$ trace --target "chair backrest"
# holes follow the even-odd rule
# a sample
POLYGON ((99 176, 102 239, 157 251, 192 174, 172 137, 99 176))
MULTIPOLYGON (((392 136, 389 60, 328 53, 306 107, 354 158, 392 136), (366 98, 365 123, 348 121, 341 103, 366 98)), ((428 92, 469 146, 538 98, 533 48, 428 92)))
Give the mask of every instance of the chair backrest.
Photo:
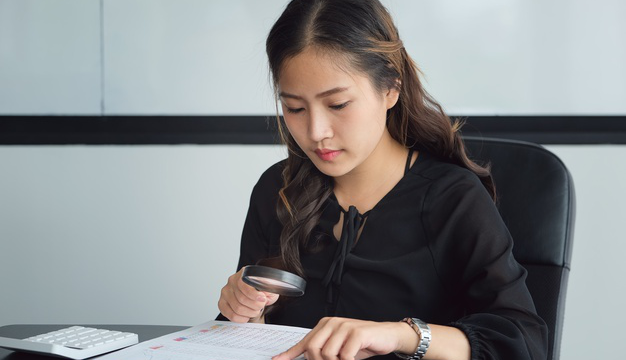
POLYGON ((465 144, 470 158, 483 166, 489 162, 496 187, 498 208, 514 240, 514 256, 528 271, 527 285, 535 303, 538 313, 546 322, 550 330, 548 360, 559 360, 566 290, 570 267, 575 215, 575 194, 571 175, 558 157, 541 146, 531 143, 509 140, 465 137, 465 144))

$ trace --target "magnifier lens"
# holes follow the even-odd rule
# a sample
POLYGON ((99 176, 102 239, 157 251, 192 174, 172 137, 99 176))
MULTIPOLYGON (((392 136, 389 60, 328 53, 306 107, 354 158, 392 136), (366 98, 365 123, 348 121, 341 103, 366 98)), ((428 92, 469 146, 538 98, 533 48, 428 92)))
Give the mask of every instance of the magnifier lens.
POLYGON ((287 296, 300 296, 304 294, 304 290, 306 286, 306 281, 297 275, 278 269, 256 265, 245 266, 243 273, 242 279, 245 283, 256 288, 257 290, 264 291, 287 296))

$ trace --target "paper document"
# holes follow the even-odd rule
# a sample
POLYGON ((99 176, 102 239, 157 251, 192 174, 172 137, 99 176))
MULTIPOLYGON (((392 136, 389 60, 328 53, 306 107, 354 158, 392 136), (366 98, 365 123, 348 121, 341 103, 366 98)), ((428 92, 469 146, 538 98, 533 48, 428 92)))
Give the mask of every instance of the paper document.
POLYGON ((99 360, 237 360, 268 360, 272 357, 288 349, 302 339, 311 329, 294 327, 260 324, 242 324, 220 321, 211 321, 188 329, 143 342, 138 344, 97 358, 99 360))

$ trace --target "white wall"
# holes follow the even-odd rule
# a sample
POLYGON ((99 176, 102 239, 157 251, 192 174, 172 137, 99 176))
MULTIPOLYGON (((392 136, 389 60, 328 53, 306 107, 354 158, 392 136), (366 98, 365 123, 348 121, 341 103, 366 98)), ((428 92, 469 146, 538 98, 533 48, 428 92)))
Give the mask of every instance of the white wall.
MULTIPOLYGON (((16 323, 106 323, 195 324, 215 316, 218 290, 235 267, 239 237, 251 187, 265 168, 285 155, 280 146, 6 146, 0 148, 0 325, 16 323)), ((280 0, 130 0, 0 0, 0 114, 153 114, 262 115, 274 112, 263 50, 265 35, 286 1, 280 0)), ((427 87, 451 114, 626 114, 626 2, 615 0, 496 1, 386 0, 408 49, 426 73, 427 87)), ((620 257, 624 250, 620 226, 625 218, 626 146, 550 146, 565 162, 575 178, 578 201, 576 235, 563 342, 562 359, 582 359, 589 356, 580 344, 592 344, 594 358, 611 358, 620 351, 621 319, 625 318, 626 289, 623 281, 620 257), (601 334, 589 341, 589 329, 595 329, 601 334)))
POLYGON ((236 269, 240 237, 251 190, 262 171, 286 155, 280 146, 16 146, 0 148, 0 240, 0 326, 15 323, 94 323, 195 324, 215 317, 219 312, 216 305, 220 288, 236 269))
MULTIPOLYGON (((284 148, 277 146, 18 146, 0 148, 0 200, 0 325, 19 323, 123 323, 191 325, 210 319, 217 314, 216 302, 221 288, 236 266, 240 234, 251 190, 258 177, 267 167, 285 156, 284 148)), ((611 358, 621 350, 622 319, 626 318, 626 283, 619 280, 623 273, 621 257, 624 252, 622 224, 626 216, 626 162, 614 160, 626 158, 626 146, 549 146, 568 166, 575 181, 577 196, 577 214, 572 269, 567 300, 562 351, 563 359, 585 359, 589 356, 579 349, 588 340, 589 333, 580 329, 602 329, 602 335, 594 340, 594 359, 611 358)))
POLYGON ((623 352, 622 345, 624 332, 620 324, 626 317, 626 282, 622 280, 624 273, 622 257, 625 251, 623 225, 626 218, 626 163, 621 156, 626 156, 626 146, 559 146, 546 147, 561 158, 569 169, 573 177, 576 191, 576 220, 572 264, 566 302, 561 358, 565 360, 602 359, 616 359, 623 352), (581 353, 581 345, 588 341, 589 329, 600 329, 602 334, 595 339, 592 354, 581 353))

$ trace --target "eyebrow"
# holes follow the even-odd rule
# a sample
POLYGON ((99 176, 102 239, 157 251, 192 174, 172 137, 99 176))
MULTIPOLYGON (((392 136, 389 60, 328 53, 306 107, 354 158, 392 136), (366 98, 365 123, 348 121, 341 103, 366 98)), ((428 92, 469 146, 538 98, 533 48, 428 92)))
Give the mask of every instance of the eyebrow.
MULTIPOLYGON (((348 87, 338 87, 320 93, 315 96, 317 98, 321 98, 345 91, 349 89, 348 87)), ((279 95, 280 97, 297 99, 301 101, 302 97, 297 95, 291 94, 284 92, 280 92, 279 95)))

